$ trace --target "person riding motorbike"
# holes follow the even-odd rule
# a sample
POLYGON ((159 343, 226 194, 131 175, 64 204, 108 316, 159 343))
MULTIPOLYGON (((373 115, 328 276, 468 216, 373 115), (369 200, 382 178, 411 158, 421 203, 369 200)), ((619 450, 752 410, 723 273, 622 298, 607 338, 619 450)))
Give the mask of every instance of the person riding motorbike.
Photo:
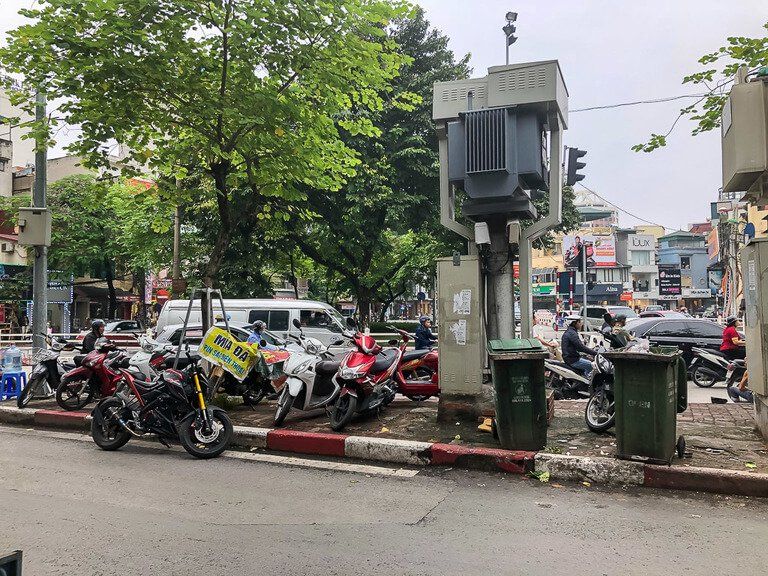
POLYGON ((265 350, 277 350, 279 347, 270 344, 264 336, 267 329, 267 325, 264 321, 258 320, 253 325, 253 333, 249 337, 247 341, 248 344, 258 343, 259 347, 265 350), (263 341, 267 343, 262 346, 261 343, 263 341))
POLYGON ((726 326, 723 332, 723 339, 720 350, 729 360, 740 359, 745 359, 745 341, 741 339, 740 335, 736 329, 736 325, 738 320, 736 316, 729 316, 726 321, 726 326))
POLYGON ((84 337, 82 345, 82 353, 86 354, 94 350, 96 341, 103 336, 106 324, 102 319, 94 319, 91 324, 91 331, 84 337))
POLYGON ((563 360, 566 364, 575 369, 584 373, 585 377, 589 378, 592 371, 592 362, 581 357, 580 352, 594 357, 598 353, 583 343, 579 335, 582 325, 582 316, 569 316, 566 320, 570 323, 562 337, 561 344, 563 360))
POLYGON ((431 320, 429 316, 424 315, 419 318, 420 323, 415 332, 415 350, 428 349, 432 347, 433 343, 438 337, 431 332, 431 320))
POLYGON ((613 331, 613 336, 620 345, 617 347, 624 347, 634 338, 626 328, 626 316, 622 315, 618 315, 615 320, 613 331))
POLYGON ((550 356, 559 361, 563 361, 562 355, 560 351, 558 343, 556 339, 549 339, 546 337, 547 327, 539 323, 536 317, 533 316, 531 332, 533 338, 537 339, 545 348, 550 355, 550 356))

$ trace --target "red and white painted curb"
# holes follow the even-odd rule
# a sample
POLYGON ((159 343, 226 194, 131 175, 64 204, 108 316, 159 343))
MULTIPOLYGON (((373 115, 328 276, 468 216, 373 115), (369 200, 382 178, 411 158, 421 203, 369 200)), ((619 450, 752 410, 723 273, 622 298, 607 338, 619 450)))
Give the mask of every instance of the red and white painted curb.
MULTIPOLYGON (((234 426, 234 444, 238 446, 307 455, 327 456, 414 466, 433 466, 480 469, 523 475, 532 472, 548 472, 551 481, 570 481, 614 485, 677 489, 760 497, 768 497, 768 474, 708 468, 654 465, 605 457, 570 456, 538 452, 473 447, 461 445, 326 433, 305 432, 293 430, 234 426)), ((0 405, 0 423, 83 430, 90 426, 90 413, 35 409, 18 409, 14 406, 0 405)))

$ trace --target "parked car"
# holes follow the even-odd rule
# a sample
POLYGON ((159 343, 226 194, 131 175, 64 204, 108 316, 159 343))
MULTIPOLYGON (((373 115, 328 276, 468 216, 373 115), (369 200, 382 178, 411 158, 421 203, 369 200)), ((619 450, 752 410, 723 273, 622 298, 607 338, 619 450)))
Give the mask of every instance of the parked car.
MULTIPOLYGON (((173 325, 167 325, 158 331, 155 339, 161 343, 168 343, 178 347, 181 340, 181 336, 184 328, 183 324, 175 324, 173 325)), ((189 324, 184 337, 184 341, 189 343, 191 351, 195 351, 200 344, 203 337, 203 330, 201 324, 189 324)), ((246 341, 252 333, 252 325, 240 322, 230 321, 229 324, 230 330, 234 336, 239 341, 246 341)), ((265 340, 270 344, 277 346, 281 346, 285 345, 285 341, 268 331, 263 334, 265 340)), ((226 328, 225 323, 217 323, 216 326, 222 328, 226 328)))
POLYGON ((686 365, 689 365, 694 355, 692 347, 706 348, 712 350, 719 350, 722 340, 723 327, 710 320, 685 317, 681 318, 675 317, 671 318, 662 317, 660 318, 641 318, 628 324, 628 328, 637 337, 650 339, 651 345, 676 346, 681 349, 686 365))
MULTIPOLYGON (((306 336, 320 340, 326 347, 339 339, 345 327, 345 320, 336 309, 325 303, 307 300, 236 299, 224 299, 224 306, 231 321, 252 324, 259 320, 265 321, 269 331, 280 338, 287 339, 289 333, 297 329, 292 328, 294 319, 299 321, 306 336)), ((182 324, 186 316, 190 300, 169 300, 164 305, 158 317, 157 328, 158 332, 167 326, 182 324)), ((202 323, 200 301, 195 300, 192 306, 189 322, 202 323)), ((221 307, 218 301, 214 299, 213 306, 214 317, 221 316, 221 307)))
POLYGON ((662 306, 663 305, 649 305, 644 308, 643 312, 663 311, 667 309, 662 306))
POLYGON ((653 317, 660 318, 687 318, 691 316, 676 311, 668 310, 662 309, 664 310, 648 311, 640 312, 639 317, 642 318, 649 318, 653 317))
MULTIPOLYGON (((139 335, 145 333, 145 330, 139 322, 134 320, 119 320, 107 322, 105 326, 104 336, 113 341, 119 346, 123 346, 135 344, 139 335)), ((77 338, 78 341, 82 341, 87 333, 92 329, 89 326, 88 329, 81 331, 77 338)))
POLYGON ((603 324, 605 314, 608 313, 615 317, 621 315, 625 316, 628 320, 638 317, 637 313, 632 309, 626 306, 612 305, 602 306, 587 305, 587 323, 586 330, 599 330, 603 324))

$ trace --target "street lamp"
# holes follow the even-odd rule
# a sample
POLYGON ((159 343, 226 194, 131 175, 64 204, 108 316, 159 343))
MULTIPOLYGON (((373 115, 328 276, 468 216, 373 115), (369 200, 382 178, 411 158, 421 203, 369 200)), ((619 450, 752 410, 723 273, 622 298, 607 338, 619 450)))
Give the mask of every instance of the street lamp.
POLYGON ((501 29, 504 31, 506 39, 506 64, 509 65, 509 46, 515 42, 517 38, 514 34, 516 28, 513 22, 515 22, 517 18, 517 13, 511 11, 506 13, 506 18, 507 24, 501 29))

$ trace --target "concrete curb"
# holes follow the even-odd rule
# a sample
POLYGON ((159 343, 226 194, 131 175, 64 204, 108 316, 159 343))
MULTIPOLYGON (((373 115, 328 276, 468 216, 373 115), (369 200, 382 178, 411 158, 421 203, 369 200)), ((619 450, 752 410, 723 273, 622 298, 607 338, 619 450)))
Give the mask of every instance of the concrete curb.
MULTIPOLYGON (((552 481, 587 481, 597 484, 638 486, 719 493, 768 498, 768 474, 710 468, 654 465, 605 457, 587 457, 487 448, 479 448, 453 444, 434 443, 329 433, 304 432, 291 430, 235 426, 233 443, 238 446, 309 455, 329 456, 417 466, 438 466, 490 470, 522 475, 533 471, 548 472, 552 481)), ((53 427, 76 430, 88 429, 91 418, 88 412, 67 412, 39 409, 21 409, 0 405, 0 423, 25 426, 53 427)))

